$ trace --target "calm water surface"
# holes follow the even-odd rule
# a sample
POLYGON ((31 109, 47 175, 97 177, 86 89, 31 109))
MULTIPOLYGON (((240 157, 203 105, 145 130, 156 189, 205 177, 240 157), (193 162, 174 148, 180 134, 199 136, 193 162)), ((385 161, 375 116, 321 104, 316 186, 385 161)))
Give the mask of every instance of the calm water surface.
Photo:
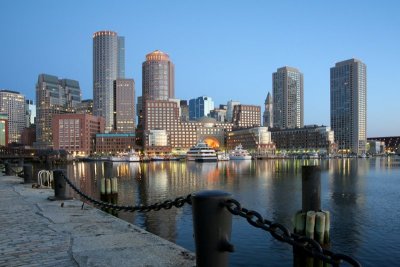
MULTIPOLYGON (((228 191, 247 208, 256 210, 269 220, 281 223, 292 230, 292 217, 301 207, 301 165, 319 165, 321 169, 321 197, 323 209, 331 211, 331 248, 334 252, 347 254, 356 258, 365 266, 398 266, 400 259, 400 208, 398 204, 400 199, 400 158, 375 158, 373 159, 291 160, 238 161, 211 163, 179 162, 123 163, 113 163, 111 169, 104 162, 76 163, 67 167, 68 176, 86 193, 100 199, 100 179, 106 174, 118 177, 119 192, 117 201, 118 205, 129 205, 148 204, 187 195, 198 190, 209 189, 216 189, 228 191)), ((245 219, 235 216, 233 222, 232 242, 235 246, 236 252, 232 253, 230 259, 231 266, 291 266, 293 259, 291 246, 279 242, 266 233, 249 225, 245 219)), ((191 208, 188 204, 183 207, 145 213, 133 213, 119 212, 117 216, 194 252, 193 230, 191 208)))

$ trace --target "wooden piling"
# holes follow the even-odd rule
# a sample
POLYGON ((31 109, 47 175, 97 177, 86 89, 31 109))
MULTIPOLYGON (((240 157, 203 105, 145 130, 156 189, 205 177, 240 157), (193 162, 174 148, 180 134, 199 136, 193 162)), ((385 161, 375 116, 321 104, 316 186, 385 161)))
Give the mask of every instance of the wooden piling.
POLYGON ((314 239, 314 233, 315 223, 315 219, 316 213, 313 211, 308 211, 306 217, 306 232, 305 230, 306 237, 308 237, 314 239))
POLYGON ((105 189, 106 185, 105 178, 101 178, 100 183, 100 192, 101 194, 105 194, 106 190, 105 189))
POLYGON ((105 181, 106 179, 106 187, 105 185, 106 189, 106 194, 111 194, 111 179, 106 178, 105 181))
POLYGON ((306 213, 301 211, 299 211, 295 216, 295 233, 303 235, 305 234, 305 229, 306 213))
POLYGON ((330 242, 330 212, 328 211, 323 211, 325 214, 325 221, 324 238, 324 244, 329 244, 330 242))
POLYGON ((325 223, 325 213, 323 212, 316 212, 315 225, 315 237, 314 239, 320 244, 324 244, 325 223))
POLYGON ((118 192, 118 182, 117 177, 113 177, 111 180, 111 193, 113 194, 117 194, 118 192))

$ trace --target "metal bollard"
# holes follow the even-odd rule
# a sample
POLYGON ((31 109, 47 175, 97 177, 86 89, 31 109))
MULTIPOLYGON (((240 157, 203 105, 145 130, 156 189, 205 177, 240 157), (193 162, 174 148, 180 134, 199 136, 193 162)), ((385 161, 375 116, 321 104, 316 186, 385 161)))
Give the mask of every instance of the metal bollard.
POLYGON ((321 211, 321 199, 320 201, 321 193, 321 177, 320 179, 321 171, 318 166, 302 166, 302 212, 313 211, 321 211))
POLYGON ((233 245, 230 244, 230 240, 232 227, 232 214, 227 210, 223 204, 225 201, 231 198, 231 194, 226 192, 214 190, 196 192, 192 196, 193 224, 196 249, 196 263, 198 267, 202 267, 205 266, 210 267, 214 266, 219 267, 228 266, 229 258, 228 252, 233 252, 233 245))
POLYGON ((23 173, 24 183, 32 183, 36 181, 34 181, 33 172, 33 166, 30 164, 27 164, 23 165, 23 173))
POLYGON ((55 196, 53 197, 48 197, 49 200, 69 200, 73 198, 67 196, 66 187, 66 182, 63 176, 67 175, 66 174, 64 170, 55 170, 53 171, 54 181, 54 188, 55 196))

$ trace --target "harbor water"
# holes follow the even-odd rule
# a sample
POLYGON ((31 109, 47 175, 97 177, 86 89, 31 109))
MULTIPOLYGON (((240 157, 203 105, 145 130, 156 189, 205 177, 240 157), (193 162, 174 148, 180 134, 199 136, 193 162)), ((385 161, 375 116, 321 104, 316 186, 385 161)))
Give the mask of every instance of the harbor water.
MULTIPOLYGON (((110 175, 118 178, 118 197, 109 200, 122 205, 146 205, 186 195, 200 190, 211 189, 223 190, 232 193, 234 198, 240 201, 244 207, 258 211, 264 218, 280 223, 293 230, 293 216, 301 207, 301 168, 305 165, 318 165, 321 169, 321 193, 322 209, 331 211, 331 251, 349 255, 360 261, 363 266, 396 266, 400 261, 400 206, 398 205, 400 197, 400 158, 394 157, 365 159, 295 160, 279 159, 281 160, 233 161, 211 163, 181 162, 113 163, 111 169, 102 162, 76 162, 67 166, 67 175, 73 181, 87 194, 99 199, 105 197, 100 194, 101 177, 110 175)), ((292 247, 276 240, 267 233, 248 224, 245 219, 234 216, 233 221, 232 239, 235 249, 230 258, 230 266, 289 266, 293 265, 292 247)), ((140 213, 119 212, 113 214, 122 219, 140 226, 149 231, 193 251, 194 247, 191 206, 186 205, 181 208, 140 213)))

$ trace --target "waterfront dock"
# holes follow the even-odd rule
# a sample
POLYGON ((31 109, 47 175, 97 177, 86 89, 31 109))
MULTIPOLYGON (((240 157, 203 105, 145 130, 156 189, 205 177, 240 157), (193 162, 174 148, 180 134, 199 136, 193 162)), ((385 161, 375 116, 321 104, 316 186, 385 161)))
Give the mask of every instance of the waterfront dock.
POLYGON ((82 210, 82 202, 77 200, 57 201, 47 201, 48 196, 54 196, 54 191, 50 189, 33 189, 31 184, 21 184, 22 178, 11 176, 0 176, 0 266, 131 266, 195 266, 195 258, 194 254, 174 244, 133 225, 97 209, 85 204, 82 210))

